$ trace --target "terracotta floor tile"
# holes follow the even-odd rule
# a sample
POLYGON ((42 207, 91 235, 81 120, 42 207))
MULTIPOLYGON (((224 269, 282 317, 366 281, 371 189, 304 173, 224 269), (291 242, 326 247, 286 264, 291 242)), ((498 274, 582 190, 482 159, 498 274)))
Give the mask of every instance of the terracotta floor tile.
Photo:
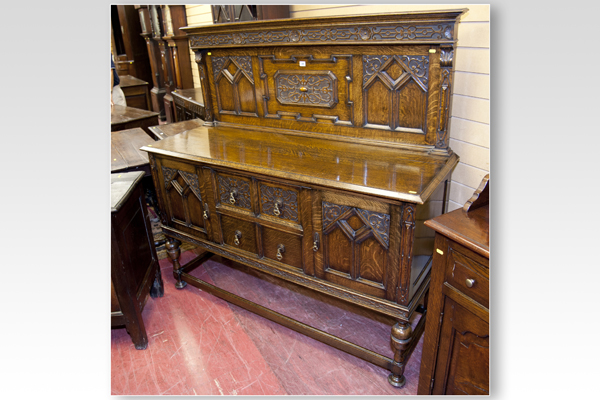
MULTIPOLYGON (((112 329, 111 334, 111 394, 116 395, 402 395, 416 395, 422 344, 422 338, 407 365, 406 371, 407 385, 402 389, 393 388, 386 380, 389 372, 254 314, 189 285, 181 290, 175 289, 171 263, 162 259, 160 263, 166 293, 163 298, 149 299, 142 313, 149 341, 147 350, 136 350, 125 329, 112 329)), ((387 321, 376 321, 292 290, 274 281, 264 281, 237 269, 224 265, 231 263, 214 256, 191 273, 212 284, 307 324, 340 337, 389 357, 393 355, 389 345, 391 324, 387 321)), ((195 254, 190 250, 181 255, 182 264, 194 258, 195 254)))

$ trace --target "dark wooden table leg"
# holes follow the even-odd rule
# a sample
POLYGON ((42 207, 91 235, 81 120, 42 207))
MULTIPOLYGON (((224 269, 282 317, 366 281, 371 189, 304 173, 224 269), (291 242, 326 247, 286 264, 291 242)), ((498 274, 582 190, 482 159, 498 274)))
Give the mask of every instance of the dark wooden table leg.
POLYGON ((175 286, 177 289, 181 289, 185 287, 187 283, 181 280, 181 266, 179 262, 179 258, 181 253, 180 248, 181 243, 178 239, 168 237, 165 245, 167 252, 167 254, 173 265, 173 275, 177 282, 176 282, 175 286))
POLYGON ((388 377, 388 381, 392 386, 400 388, 406 384, 406 380, 404 374, 407 350, 412 339, 412 329, 410 323, 402 321, 400 321, 393 326, 391 334, 391 345, 394 350, 394 361, 400 365, 393 367, 391 373, 388 377))

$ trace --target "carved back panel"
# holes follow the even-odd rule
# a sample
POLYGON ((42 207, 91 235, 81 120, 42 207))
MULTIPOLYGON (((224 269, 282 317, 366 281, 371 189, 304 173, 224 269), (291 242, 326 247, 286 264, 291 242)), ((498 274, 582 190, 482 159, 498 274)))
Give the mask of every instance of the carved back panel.
POLYGON ((456 40, 456 23, 463 10, 443 12, 397 14, 242 23, 227 26, 189 27, 184 29, 190 37, 190 45, 196 52, 201 72, 206 71, 203 87, 210 124, 239 124, 306 132, 310 135, 332 135, 349 140, 355 138, 439 149, 440 154, 448 154, 447 128, 450 109, 453 69, 452 62, 453 50, 456 40))

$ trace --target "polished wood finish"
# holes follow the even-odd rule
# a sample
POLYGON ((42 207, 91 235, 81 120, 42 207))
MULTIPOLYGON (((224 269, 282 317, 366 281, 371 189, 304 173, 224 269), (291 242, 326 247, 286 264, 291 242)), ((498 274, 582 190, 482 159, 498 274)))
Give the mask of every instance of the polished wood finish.
POLYGON ((139 170, 144 171, 146 175, 150 176, 150 171, 148 157, 148 153, 140 150, 142 147, 153 143, 153 139, 140 128, 134 128, 126 130, 111 132, 111 172, 129 172, 139 170))
POLYGON ((389 370, 389 383, 399 388, 404 385, 404 368, 425 327, 427 311, 423 306, 430 281, 433 237, 423 225, 424 220, 444 212, 451 173, 459 158, 448 146, 447 129, 452 86, 452 56, 459 11, 240 23, 181 28, 188 33, 199 67, 206 115, 204 124, 146 147, 163 214, 162 229, 168 238, 177 286, 193 285, 389 370), (383 314, 397 321, 390 336, 394 356, 392 360, 310 329, 304 325, 214 288, 187 273, 192 267, 180 266, 178 259, 178 241, 194 243, 206 252, 219 255, 263 273, 357 306, 372 314, 383 314), (417 313, 422 315, 418 323, 414 323, 417 313))
POLYGON ((169 124, 158 125, 150 127, 149 126, 149 130, 155 140, 161 140, 167 137, 173 136, 187 131, 193 129, 201 127, 203 125, 204 121, 200 119, 193 119, 180 122, 169 124))
POLYGON ((151 110, 151 105, 148 82, 141 80, 130 75, 120 76, 120 86, 124 93, 127 105, 129 107, 137 108, 147 110, 151 110))
POLYGON ((147 347, 148 339, 141 314, 147 299, 148 294, 154 298, 163 296, 164 290, 158 260, 154 246, 151 226, 142 189, 141 181, 144 174, 140 172, 129 172, 111 175, 111 327, 125 326, 132 339, 136 349, 143 349, 147 347))
POLYGON ((192 89, 175 90, 172 94, 174 100, 175 114, 175 118, 178 122, 195 119, 200 119, 204 120, 206 115, 203 97, 201 88, 194 88, 192 89))
POLYGON ((116 71, 120 77, 128 75, 132 76, 147 82, 151 80, 151 68, 147 49, 144 40, 140 35, 142 31, 138 14, 134 6, 130 5, 112 5, 111 7, 112 19, 111 17, 112 49, 115 60, 116 71))
POLYGON ((135 128, 141 128, 150 135, 151 134, 148 127, 158 125, 159 113, 132 107, 113 105, 111 108, 111 132, 125 130, 135 128))
POLYGON ((466 203, 471 206, 468 211, 461 209, 442 215, 424 223, 436 231, 435 251, 433 260, 432 277, 428 304, 430 316, 426 324, 419 382, 418 394, 428 394, 489 395, 489 207, 488 198, 480 195, 487 192, 489 176, 486 176, 473 198, 466 203))

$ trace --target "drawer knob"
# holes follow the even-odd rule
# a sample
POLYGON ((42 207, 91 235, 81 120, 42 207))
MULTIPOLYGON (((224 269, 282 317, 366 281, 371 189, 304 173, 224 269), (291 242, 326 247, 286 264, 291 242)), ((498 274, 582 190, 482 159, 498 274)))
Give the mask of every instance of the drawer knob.
POLYGON ((282 253, 285 252, 285 248, 283 244, 280 244, 277 249, 276 259, 277 258, 280 262, 283 258, 283 257, 282 253))
POLYGON ((298 89, 302 92, 307 92, 308 90, 308 88, 306 87, 301 87, 298 89))
POLYGON ((275 216, 280 216, 281 213, 279 207, 279 203, 277 202, 275 202, 274 206, 274 210, 273 212, 275 216))
POLYGON ((235 231, 234 244, 237 246, 239 246, 240 242, 239 238, 240 239, 242 235, 241 231, 237 230, 239 231, 235 231))
POLYGON ((471 288, 475 284, 475 280, 473 279, 466 279, 465 283, 467 287, 471 288))

